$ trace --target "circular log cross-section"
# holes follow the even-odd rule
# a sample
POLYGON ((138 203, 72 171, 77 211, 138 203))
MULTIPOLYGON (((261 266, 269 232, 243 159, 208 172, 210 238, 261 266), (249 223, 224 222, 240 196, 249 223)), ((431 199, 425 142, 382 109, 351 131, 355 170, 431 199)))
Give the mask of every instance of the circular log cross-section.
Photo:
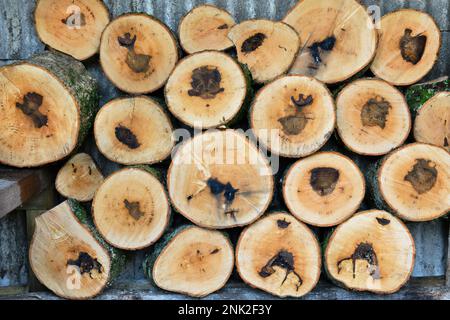
POLYGON ((403 219, 410 221, 429 221, 440 217, 450 212, 450 199, 449 195, 450 185, 450 155, 445 149, 427 144, 415 143, 400 148, 388 155, 382 162, 377 174, 370 177, 374 188, 373 193, 376 205, 391 210, 403 219))
POLYGON ((247 65, 251 73, 254 80, 259 83, 264 83, 270 81, 287 72, 296 58, 300 45, 300 39, 297 33, 293 28, 282 22, 278 22, 262 20, 248 20, 232 27, 228 35, 236 47, 238 59, 240 63, 247 65))
POLYGON ((415 248, 414 241, 407 227, 399 219, 384 211, 372 210, 359 213, 336 228, 329 239, 324 256, 325 270, 332 281, 346 288, 357 291, 367 291, 382 294, 389 294, 398 291, 409 279, 414 266, 415 248))
POLYGON ((385 15, 381 20, 380 38, 376 56, 371 67, 372 72, 378 77, 392 84, 401 86, 413 84, 425 76, 432 68, 437 60, 441 43, 441 35, 440 30, 436 23, 431 16, 426 13, 420 11, 409 9, 403 9, 385 15))
POLYGON ((229 31, 235 24, 234 18, 226 11, 211 5, 201 5, 196 7, 184 16, 179 25, 179 33, 180 43, 183 49, 189 54, 207 50, 215 50, 222 51, 231 48, 233 45, 232 41, 227 37, 229 31))
POLYGON ((351 150, 359 154, 371 156, 384 155, 403 144, 408 137, 411 127, 411 117, 408 105, 402 93, 396 88, 381 80, 373 79, 361 79, 353 82, 345 87, 340 93, 336 101, 337 113, 337 131, 344 144, 351 150))
POLYGON ((102 35, 100 49, 100 61, 104 72, 111 82, 121 90, 133 94, 139 94, 150 93, 159 89, 165 84, 178 59, 178 50, 176 41, 170 30, 163 23, 151 16, 144 14, 125 14, 112 21, 106 28, 102 35))
POLYGON ((56 178, 55 185, 58 192, 66 198, 74 199, 81 202, 86 202, 92 200, 96 191, 104 181, 104 177, 97 167, 94 161, 88 154, 80 153, 71 158, 59 171, 56 178))
POLYGON ((197 225, 204 227, 221 229, 247 225, 258 219, 267 210, 273 195, 273 179, 272 170, 267 159, 244 135, 232 130, 212 131, 196 136, 180 147, 174 157, 168 173, 167 183, 170 197, 176 210, 197 225))
POLYGON ((69 155, 83 140, 92 124, 94 112, 98 107, 98 99, 96 83, 81 63, 71 57, 58 53, 45 52, 28 61, 6 66, 0 68, 0 163, 16 167, 35 167, 58 161, 69 155))
POLYGON ((87 299, 98 295, 106 286, 110 279, 113 262, 108 252, 79 220, 74 208, 67 201, 36 218, 36 228, 30 246, 29 259, 31 268, 39 281, 58 296, 69 299, 87 299))
POLYGON ((330 139, 335 127, 335 112, 334 101, 329 91, 325 85, 315 79, 303 76, 296 76, 292 75, 280 78, 268 84, 260 90, 253 102, 250 112, 250 123, 254 133, 262 144, 275 153, 285 157, 304 157, 317 151, 330 139))
POLYGON ((150 98, 144 96, 125 98, 114 99, 101 108, 95 120, 94 128, 94 132, 96 143, 101 153, 110 160, 124 165, 151 164, 160 162, 164 160, 169 156, 174 145, 172 124, 167 114, 157 102, 150 98))
POLYGON ((204 297, 222 288, 227 282, 231 275, 234 265, 234 255, 233 248, 228 238, 220 232, 211 230, 207 230, 193 226, 182 227, 167 236, 163 244, 157 244, 158 247, 151 258, 155 261, 152 267, 146 270, 151 278, 157 286, 165 290, 180 293, 194 297, 204 297))
POLYGON ((171 75, 165 89, 166 102, 171 113, 181 121, 189 126, 204 129, 213 128, 228 124, 239 116, 247 94, 249 84, 243 71, 236 61, 224 53, 216 51, 204 51, 187 57, 179 63, 171 75))
POLYGON ((377 43, 377 33, 371 18, 364 7, 355 0, 304 0, 299 2, 286 16, 283 21, 293 27, 299 34, 302 41, 302 49, 289 73, 312 76, 326 83, 338 83, 348 79, 366 68, 375 55, 377 43))
POLYGON ((78 60, 85 60, 95 55, 99 49, 102 32, 110 21, 109 12, 102 0, 38 0, 34 15, 34 19, 37 33, 42 42, 55 49, 71 56, 78 60))
POLYGON ((450 91, 438 93, 424 104, 418 111, 415 119, 413 132, 416 141, 424 143, 427 143, 442 147, 450 152, 450 91))
POLYGON ((301 220, 311 225, 322 227, 328 227, 337 225, 346 220, 357 211, 364 198, 365 192, 365 181, 361 172, 354 162, 348 158, 340 154, 332 152, 322 152, 301 160, 294 164, 289 170, 283 182, 283 195, 287 206, 292 214, 301 220))
POLYGON ((92 212, 95 224, 105 240, 115 247, 126 250, 138 250, 149 246, 159 239, 168 226, 170 218, 170 207, 166 193, 163 186, 148 168, 125 168, 108 177, 96 193, 92 205, 92 212))
POLYGON ((292 216, 285 213, 273 213, 263 218, 244 230, 239 239, 236 251, 236 264, 238 272, 243 281, 251 286, 265 291, 280 297, 300 297, 311 291, 316 285, 319 279, 321 270, 321 253, 319 243, 311 230, 292 216))

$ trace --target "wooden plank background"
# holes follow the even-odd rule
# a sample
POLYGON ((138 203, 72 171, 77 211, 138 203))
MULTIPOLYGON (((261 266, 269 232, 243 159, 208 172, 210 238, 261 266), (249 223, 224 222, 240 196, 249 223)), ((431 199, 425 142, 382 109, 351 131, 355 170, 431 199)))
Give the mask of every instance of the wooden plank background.
MULTIPOLYGON (((175 32, 180 18, 194 6, 205 3, 213 4, 227 9, 238 21, 253 18, 281 19, 297 0, 104 0, 114 18, 127 12, 144 12, 154 15, 168 25, 175 32)), ((43 51, 45 47, 39 40, 34 30, 32 13, 35 5, 35 0, 0 0, 0 66, 25 59, 36 53, 43 51)), ((27 258, 25 217, 19 211, 0 220, 0 286, 24 286, 27 281, 27 258)), ((443 276, 446 270, 448 227, 448 220, 442 219, 427 223, 407 223, 416 241, 417 257, 413 277, 443 276)), ((424 81, 450 74, 450 0, 362 0, 363 5, 379 5, 382 14, 401 8, 414 8, 423 10, 431 14, 436 20, 442 32, 443 39, 440 58, 437 64, 424 81)), ((99 81, 103 104, 113 98, 124 94, 115 88, 104 76, 95 57, 84 64, 99 81)), ((141 251, 134 254, 121 278, 122 282, 132 279, 138 280, 145 278, 140 264, 145 253, 141 251)), ((95 157, 104 174, 108 174, 121 167, 106 160, 98 151, 91 138, 84 148, 95 157)))

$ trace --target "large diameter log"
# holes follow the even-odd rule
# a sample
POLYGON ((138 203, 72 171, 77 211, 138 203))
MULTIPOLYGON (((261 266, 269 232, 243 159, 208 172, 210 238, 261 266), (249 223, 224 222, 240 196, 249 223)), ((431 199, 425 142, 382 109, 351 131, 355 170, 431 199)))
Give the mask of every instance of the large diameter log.
POLYGON ((283 194, 285 202, 291 213, 302 221, 314 226, 325 227, 335 226, 346 220, 358 210, 364 198, 365 192, 365 181, 363 175, 355 163, 348 158, 338 153, 332 152, 322 152, 301 160, 294 164, 288 171, 283 181, 283 194))
POLYGON ((100 294, 105 287, 110 284, 112 280, 118 276, 125 262, 125 256, 115 249, 109 246, 96 232, 89 217, 82 207, 75 201, 69 200, 36 218, 36 228, 31 242, 29 254, 30 265, 38 280, 58 296, 69 299, 88 299, 100 294))
POLYGON ((181 21, 178 28, 180 44, 184 50, 189 54, 207 50, 215 50, 222 51, 231 48, 233 45, 232 41, 227 37, 229 31, 235 24, 234 18, 225 10, 209 4, 206 4, 195 7, 184 16, 181 21))
POLYGON ((57 50, 67 54, 79 60, 85 60, 98 53, 102 33, 110 20, 108 9, 101 0, 38 0, 34 14, 34 18, 37 34, 42 41, 49 46, 57 50))
POLYGON ((214 51, 205 51, 191 55, 180 61, 170 77, 165 88, 165 96, 167 105, 172 114, 182 122, 192 127, 203 129, 216 128, 236 121, 242 113, 243 107, 246 103, 246 97, 250 96, 251 80, 237 62, 225 53, 214 51))
POLYGON ((248 20, 232 27, 227 35, 233 42, 236 47, 238 59, 240 63, 247 65, 251 73, 254 80, 259 83, 263 83, 271 81, 277 77, 286 73, 290 68, 296 57, 300 47, 300 39, 296 31, 288 25, 282 22, 277 22, 262 19, 258 20, 248 20))
POLYGON ((414 266, 415 248, 413 239, 408 229, 399 219, 384 211, 372 210, 359 213, 336 228, 328 240, 324 255, 324 264, 326 272, 332 281, 345 288, 357 291, 367 291, 382 294, 389 294, 398 291, 409 279, 414 266))
POLYGON ((259 91, 254 100, 249 115, 251 128, 261 143, 274 153, 286 157, 298 158, 307 156, 319 150, 328 140, 334 131, 336 119, 334 101, 328 88, 316 79, 304 76, 291 75, 282 77, 268 84, 259 91))
POLYGON ((386 82, 376 79, 361 79, 353 82, 346 86, 339 94, 336 101, 337 113, 337 131, 342 141, 348 148, 354 152, 362 155, 375 156, 384 155, 403 144, 408 137, 411 127, 411 117, 407 103, 402 93, 397 89, 386 82))
POLYGON ((419 143, 414 143, 402 147, 391 153, 371 167, 368 173, 368 180, 372 189, 371 194, 376 207, 382 209, 393 212, 403 219, 410 221, 429 221, 445 215, 450 211, 450 198, 449 194, 450 186, 450 155, 445 149, 431 145, 419 143))
POLYGON ((170 198, 176 210, 197 225, 204 227, 221 229, 247 225, 258 219, 267 209, 272 199, 274 182, 271 168, 266 157, 242 134, 233 130, 225 130, 223 131, 210 131, 203 134, 197 135, 178 149, 169 168, 167 181, 170 198))
POLYGON ((365 68, 374 59, 377 43, 377 33, 371 18, 364 7, 354 0, 302 0, 286 15, 283 21, 293 27, 299 34, 302 41, 302 49, 289 73, 313 76, 326 83, 337 83, 347 80, 365 68))
POLYGON ((162 236, 170 221, 171 213, 168 197, 163 185, 159 181, 154 169, 144 166, 143 167, 125 168, 109 176, 96 192, 92 205, 92 214, 97 228, 106 241, 115 247, 127 250, 136 250, 145 248, 156 242, 162 236))
POLYGON ((46 52, 33 57, 28 61, 10 65, 0 68, 0 128, 0 163, 17 167, 36 167, 60 160, 72 153, 75 148, 81 144, 91 127, 94 115, 98 107, 98 97, 96 81, 89 74, 82 63, 66 55, 52 52, 46 52))
POLYGON ((170 154, 174 146, 173 133, 173 128, 169 117, 165 110, 154 100, 148 97, 142 96, 137 97, 114 99, 101 108, 95 119, 94 128, 95 141, 101 153, 111 161, 126 165, 151 164, 157 163, 166 159, 170 154))
POLYGON ((90 155, 84 153, 80 153, 72 157, 59 171, 56 178, 55 185, 58 192, 65 197, 82 202, 86 202, 92 200, 96 191, 104 181, 104 177, 97 167, 90 155))
POLYGON ((402 9, 385 15, 381 20, 381 28, 379 32, 380 37, 379 44, 375 58, 371 66, 372 72, 378 77, 394 85, 403 86, 415 83, 424 77, 432 68, 437 60, 441 43, 441 33, 438 26, 431 16, 424 12, 410 9, 402 9))
POLYGON ((155 249, 147 258, 144 262, 144 271, 153 282, 159 287, 165 290, 180 293, 194 297, 204 297, 222 288, 226 283, 230 277, 234 266, 234 252, 230 241, 225 235, 217 231, 203 229, 195 226, 182 226, 166 235, 161 242, 155 245, 155 249))
POLYGON ((280 297, 300 297, 311 291, 316 285, 319 279, 321 270, 321 253, 320 246, 313 232, 305 225, 286 213, 278 212, 269 215, 246 228, 240 236, 236 250, 236 264, 239 274, 243 281, 251 286, 265 291, 280 297))
POLYGON ((102 68, 109 80, 122 91, 134 94, 140 94, 149 93, 157 90, 165 84, 178 59, 178 49, 176 41, 168 27, 154 17, 144 14, 125 14, 115 19, 107 26, 102 35, 100 49, 100 60, 102 68))
POLYGON ((417 113, 424 104, 435 95, 439 92, 450 91, 450 81, 447 76, 445 76, 428 82, 416 84, 408 88, 405 95, 412 114, 415 119, 417 113))

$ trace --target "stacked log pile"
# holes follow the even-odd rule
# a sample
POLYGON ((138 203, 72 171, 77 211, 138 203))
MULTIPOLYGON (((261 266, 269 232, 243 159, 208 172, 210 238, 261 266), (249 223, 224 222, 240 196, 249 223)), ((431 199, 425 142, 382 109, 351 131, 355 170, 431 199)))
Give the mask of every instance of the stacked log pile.
POLYGON ((111 20, 103 1, 81 1, 80 12, 66 13, 71 1, 39 0, 35 12, 37 34, 50 50, 21 63, 0 67, 0 163, 18 168, 43 166, 54 162, 60 169, 54 185, 66 201, 36 219, 36 228, 29 253, 32 270, 42 283, 60 297, 83 300, 100 294, 120 272, 126 251, 147 250, 144 271, 152 283, 162 289, 200 298, 225 287, 235 268, 240 279, 248 285, 280 297, 302 297, 314 289, 322 273, 339 286, 352 290, 388 294, 398 291, 410 279, 415 259, 415 243, 403 221, 423 222, 445 217, 450 210, 450 90, 447 78, 416 84, 430 71, 438 57, 441 34, 432 17, 417 10, 400 10, 382 17, 378 31, 366 9, 356 0, 303 0, 293 7, 282 21, 250 20, 237 23, 227 11, 210 5, 197 6, 181 20, 177 37, 159 20, 144 13, 129 13, 111 20), (97 85, 82 63, 97 54, 105 76, 124 94, 100 107, 97 85), (94 141, 102 156, 119 165, 122 169, 107 176, 83 147, 87 136, 94 141), (196 134, 177 145, 177 129, 196 134))

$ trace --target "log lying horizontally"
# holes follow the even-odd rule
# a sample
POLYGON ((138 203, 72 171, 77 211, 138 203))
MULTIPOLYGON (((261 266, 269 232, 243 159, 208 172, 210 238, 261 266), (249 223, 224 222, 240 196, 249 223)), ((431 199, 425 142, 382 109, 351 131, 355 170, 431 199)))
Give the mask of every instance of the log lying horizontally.
POLYGON ((64 54, 49 52, 45 52, 32 58, 28 61, 6 66, 0 68, 0 96, 2 97, 0 123, 0 163, 17 167, 35 167, 61 160, 70 154, 84 139, 91 127, 94 115, 98 107, 97 84, 80 62, 64 54))

